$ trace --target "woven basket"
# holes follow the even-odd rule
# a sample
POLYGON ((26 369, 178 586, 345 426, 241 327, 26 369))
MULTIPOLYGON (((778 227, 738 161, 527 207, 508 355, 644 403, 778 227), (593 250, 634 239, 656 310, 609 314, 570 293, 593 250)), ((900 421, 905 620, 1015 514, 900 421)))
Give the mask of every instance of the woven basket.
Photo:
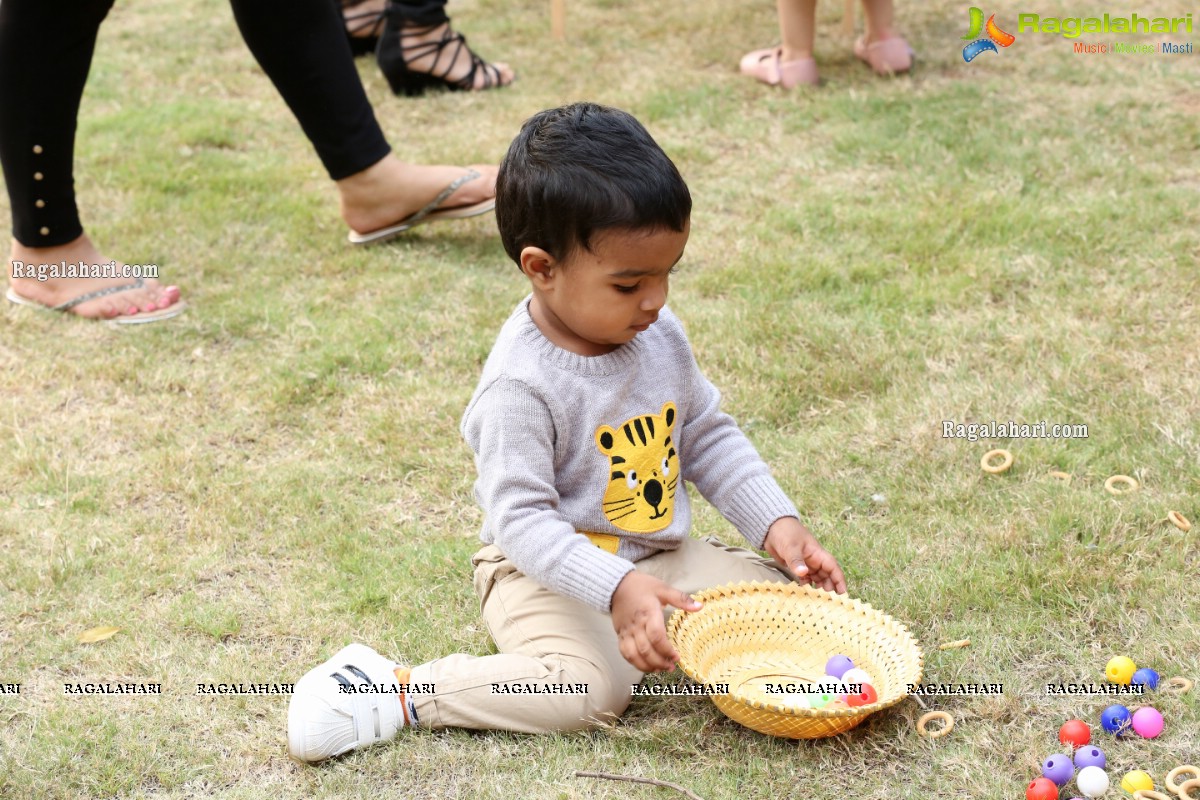
POLYGON ((817 738, 835 735, 852 729, 873 713, 899 703, 908 693, 908 685, 921 682, 923 659, 919 644, 903 624, 864 603, 809 586, 792 583, 741 583, 708 589, 693 596, 705 605, 699 612, 676 612, 668 622, 668 636, 680 655, 680 669, 700 684, 728 684, 730 693, 711 695, 719 710, 739 723, 766 734, 794 738, 817 738), (851 708, 840 705, 816 709, 790 704, 788 695, 768 694, 766 684, 806 682, 821 683, 828 658, 843 653, 874 678, 879 701, 869 705, 851 708))

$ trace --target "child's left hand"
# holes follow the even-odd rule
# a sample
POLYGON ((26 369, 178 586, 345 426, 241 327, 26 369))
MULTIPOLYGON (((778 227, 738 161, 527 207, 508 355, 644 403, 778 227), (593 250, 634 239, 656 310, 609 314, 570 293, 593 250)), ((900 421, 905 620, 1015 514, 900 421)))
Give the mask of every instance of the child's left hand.
POLYGON ((770 526, 763 547, 776 561, 797 576, 798 580, 838 593, 846 593, 846 584, 842 571, 833 556, 820 545, 810 530, 794 517, 781 517, 770 526))

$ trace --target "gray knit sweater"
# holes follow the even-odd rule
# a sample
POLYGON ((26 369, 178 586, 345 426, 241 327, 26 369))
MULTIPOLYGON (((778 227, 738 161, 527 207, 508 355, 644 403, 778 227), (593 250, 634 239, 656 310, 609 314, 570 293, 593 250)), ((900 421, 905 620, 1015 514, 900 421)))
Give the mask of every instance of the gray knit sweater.
POLYGON ((751 444, 730 416, 719 410, 719 392, 700 372, 678 319, 665 307, 650 328, 608 354, 586 357, 561 349, 544 337, 530 317, 527 296, 502 327, 462 421, 461 431, 475 453, 478 471, 474 494, 486 515, 480 539, 497 544, 518 569, 550 589, 607 613, 616 587, 639 559, 676 547, 690 532, 690 503, 680 479, 691 483, 759 550, 772 523, 783 516, 799 516, 751 444))

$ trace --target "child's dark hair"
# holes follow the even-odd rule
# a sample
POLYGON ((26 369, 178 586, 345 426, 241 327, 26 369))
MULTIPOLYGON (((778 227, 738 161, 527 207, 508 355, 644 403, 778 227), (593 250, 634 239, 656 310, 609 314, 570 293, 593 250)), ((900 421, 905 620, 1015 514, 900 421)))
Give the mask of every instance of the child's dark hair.
POLYGON ((588 250, 595 234, 606 229, 683 231, 691 212, 691 195, 677 168, 639 122, 625 111, 586 102, 542 111, 525 122, 500 166, 496 189, 496 217, 505 251, 519 266, 521 249, 530 245, 541 248, 562 261, 578 246, 588 250))

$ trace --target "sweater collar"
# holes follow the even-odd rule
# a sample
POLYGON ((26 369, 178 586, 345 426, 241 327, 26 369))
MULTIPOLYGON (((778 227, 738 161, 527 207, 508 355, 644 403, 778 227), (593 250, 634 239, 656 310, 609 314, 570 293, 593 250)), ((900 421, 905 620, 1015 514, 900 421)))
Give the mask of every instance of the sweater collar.
POLYGON ((612 375, 626 370, 636 362, 644 347, 644 338, 653 332, 657 323, 628 342, 605 354, 594 356, 584 356, 562 348, 547 339, 534 322, 529 312, 530 294, 518 306, 516 311, 517 339, 523 345, 529 347, 539 360, 552 366, 581 375, 612 375))

